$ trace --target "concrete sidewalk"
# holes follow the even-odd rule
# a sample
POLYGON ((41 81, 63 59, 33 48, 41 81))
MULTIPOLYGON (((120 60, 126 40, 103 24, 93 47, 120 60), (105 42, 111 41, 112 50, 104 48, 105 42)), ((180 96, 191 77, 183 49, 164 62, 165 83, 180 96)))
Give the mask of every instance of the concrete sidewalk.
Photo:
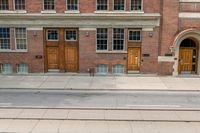
POLYGON ((106 110, 102 109, 94 110, 96 109, 91 110, 91 109, 41 109, 34 109, 30 108, 22 109, 24 108, 12 109, 4 108, 3 110, 1 107, 0 112, 0 119, 22 119, 27 120, 25 119, 34 120, 81 120, 102 121, 142 121, 163 122, 200 122, 200 111, 196 111, 174 110, 169 111, 163 110, 110 110, 106 109, 106 110))
POLYGON ((37 76, 29 75, 22 76, 18 75, 12 76, 0 75, 0 88, 3 89, 10 89, 14 88, 27 89, 72 89, 77 90, 75 89, 82 90, 80 89, 95 90, 162 90, 168 90, 168 91, 172 90, 176 90, 181 91, 179 90, 199 91, 200 89, 200 78, 198 77, 170 77, 148 76, 99 76, 91 77, 83 75, 75 75, 77 76, 69 75, 50 75, 52 76, 44 75, 35 75, 37 76))

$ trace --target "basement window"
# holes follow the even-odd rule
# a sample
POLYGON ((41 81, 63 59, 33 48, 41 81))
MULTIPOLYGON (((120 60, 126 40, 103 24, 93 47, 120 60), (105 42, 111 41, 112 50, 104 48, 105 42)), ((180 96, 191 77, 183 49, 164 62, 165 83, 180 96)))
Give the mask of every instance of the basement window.
POLYGON ((11 64, 2 64, 1 66, 1 70, 2 74, 12 74, 12 68, 11 64))
POLYGON ((17 73, 22 74, 27 74, 28 72, 28 65, 26 64, 18 64, 17 69, 17 73))
POLYGON ((9 10, 8 1, 9 0, 0 0, 0 10, 9 10))
POLYGON ((99 74, 107 74, 108 72, 108 66, 104 64, 98 64, 96 67, 96 73, 99 74))
POLYGON ((113 74, 123 74, 124 72, 124 65, 118 64, 114 65, 113 64, 113 69, 112 70, 113 74))

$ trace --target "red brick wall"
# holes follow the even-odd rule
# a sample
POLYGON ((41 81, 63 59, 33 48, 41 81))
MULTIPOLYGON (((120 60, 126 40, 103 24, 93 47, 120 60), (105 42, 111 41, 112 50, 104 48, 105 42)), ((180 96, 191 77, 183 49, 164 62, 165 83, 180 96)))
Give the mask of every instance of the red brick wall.
POLYGON ((143 0, 143 9, 145 13, 159 13, 160 11, 160 1, 162 0, 150 0, 152 1, 147 0, 143 0))
POLYGON ((42 11, 43 9, 43 0, 26 0, 26 9, 28 13, 37 13, 42 11))
MULTIPOLYGON (((35 72, 43 72, 44 70, 44 58, 40 59, 36 59, 35 56, 38 55, 42 55, 43 57, 43 32, 41 31, 37 31, 37 37, 33 37, 33 31, 27 31, 28 39, 27 37, 28 52, 22 53, 21 51, 20 53, 14 52, 6 53, 8 52, 0 52, 0 62, 1 64, 5 63, 9 63, 12 64, 13 68, 13 70, 14 74, 17 70, 17 64, 24 63, 28 64, 30 73, 35 72)), ((12 37, 11 41, 12 49, 16 48, 15 47, 15 45, 13 42, 14 39, 12 37)))
POLYGON ((79 6, 80 4, 79 9, 81 13, 90 13, 95 11, 96 9, 96 0, 79 0, 79 6))

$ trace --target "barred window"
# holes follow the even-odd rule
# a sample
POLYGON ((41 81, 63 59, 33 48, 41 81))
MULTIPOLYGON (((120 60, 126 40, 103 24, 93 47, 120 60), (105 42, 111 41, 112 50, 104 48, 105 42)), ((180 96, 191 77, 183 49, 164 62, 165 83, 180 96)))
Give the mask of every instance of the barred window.
POLYGON ((28 65, 26 64, 18 64, 17 69, 17 73, 22 74, 27 74, 28 72, 28 65))
POLYGON ((142 10, 142 0, 131 0, 131 10, 138 11, 138 10, 142 10))
POLYGON ((97 39, 96 50, 107 50, 108 40, 108 32, 107 28, 98 28, 97 31, 96 37, 97 39))
POLYGON ((114 74, 120 74, 124 73, 124 65, 118 64, 114 65, 113 64, 113 69, 112 70, 114 74))
POLYGON ((44 0, 44 10, 54 10, 55 9, 54 0, 44 0))
POLYGON ((67 0, 67 9, 70 10, 78 10, 78 0, 67 0))
POLYGON ((136 31, 132 30, 130 31, 129 32, 129 41, 140 41, 141 39, 141 31, 136 31))
POLYGON ((49 30, 51 29, 47 30, 47 40, 50 41, 58 41, 58 30, 54 29, 49 30))
POLYGON ((97 2, 96 7, 97 5, 96 9, 99 10, 108 10, 108 1, 106 0, 97 0, 97 2))
POLYGON ((104 64, 98 64, 96 67, 96 73, 100 74, 104 74, 108 73, 108 66, 104 64))
POLYGON ((27 41, 26 28, 15 28, 16 43, 17 49, 22 50, 27 49, 27 41))
POLYGON ((0 28, 0 49, 10 49, 10 29, 8 28, 0 28))
POLYGON ((122 28, 114 28, 113 31, 113 50, 124 50, 124 29, 122 28))
POLYGON ((75 30, 66 30, 65 35, 65 40, 70 41, 76 41, 77 39, 77 31, 75 30))
POLYGON ((10 64, 2 64, 1 67, 1 72, 4 74, 11 74, 12 72, 12 65, 10 64))
POLYGON ((125 8, 125 4, 124 0, 114 0, 114 10, 124 10, 125 8))
POLYGON ((0 10, 9 10, 8 1, 9 0, 0 0, 0 10))
POLYGON ((15 10, 25 10, 25 0, 15 0, 15 10))

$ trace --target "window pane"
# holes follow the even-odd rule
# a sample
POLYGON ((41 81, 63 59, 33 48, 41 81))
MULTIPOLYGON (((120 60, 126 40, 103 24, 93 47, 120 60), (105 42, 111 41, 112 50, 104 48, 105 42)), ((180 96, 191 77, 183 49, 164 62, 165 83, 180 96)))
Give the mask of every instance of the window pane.
POLYGON ((113 50, 123 50, 124 48, 124 29, 120 28, 114 28, 113 31, 113 50))
POLYGON ((28 65, 26 64, 19 64, 17 69, 19 70, 16 72, 23 74, 29 73, 28 72, 28 65))
POLYGON ((17 49, 27 49, 27 43, 26 32, 26 28, 16 28, 15 31, 16 41, 17 49))
POLYGON ((124 0, 114 0, 114 10, 124 10, 124 4, 125 6, 124 0))
POLYGON ((0 0, 0 10, 9 10, 8 5, 8 0, 0 0))
POLYGON ((135 11, 139 10, 142 10, 142 0, 131 0, 131 10, 137 10, 135 11))
POLYGON ((10 49, 10 29, 8 28, 0 28, 0 49, 10 49))
POLYGON ((107 65, 102 64, 98 64, 96 68, 96 72, 99 74, 106 74, 108 72, 108 68, 107 65))
POLYGON ((67 9, 70 10, 78 10, 78 0, 67 0, 67 9))
POLYGON ((47 33, 47 39, 50 41, 57 41, 58 39, 58 30, 48 30, 47 33))
POLYGON ((15 10, 25 10, 25 0, 15 0, 15 10))
POLYGON ((132 41, 140 41, 141 39, 141 32, 139 31, 129 31, 129 40, 132 41))
POLYGON ((97 5, 96 9, 99 10, 107 10, 108 9, 108 5, 107 0, 97 0, 97 5))
POLYGON ((54 0, 44 0, 44 10, 54 10, 54 0))
POLYGON ((96 43, 97 47, 96 45, 97 50, 107 50, 108 40, 108 30, 105 28, 99 28, 98 27, 96 36, 97 40, 97 45, 96 43))
POLYGON ((77 31, 75 30, 66 30, 65 37, 66 40, 72 41, 76 41, 77 39, 77 31))
POLYGON ((118 65, 114 65, 113 68, 113 73, 116 74, 120 74, 124 73, 124 66, 120 64, 116 64, 118 65))
POLYGON ((11 64, 2 64, 2 66, 1 70, 3 74, 11 74, 12 72, 12 68, 11 64))

